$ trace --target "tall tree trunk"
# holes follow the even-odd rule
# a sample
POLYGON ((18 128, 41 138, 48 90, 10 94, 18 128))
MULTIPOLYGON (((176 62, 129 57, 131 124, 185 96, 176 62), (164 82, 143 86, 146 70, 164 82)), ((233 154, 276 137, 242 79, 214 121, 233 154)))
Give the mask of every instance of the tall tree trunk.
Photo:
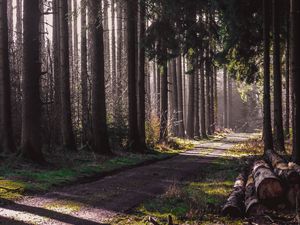
POLYGON ((156 69, 157 81, 156 79, 157 83, 157 91, 156 96, 157 94, 157 117, 160 118, 161 116, 160 111, 161 113, 161 67, 158 63, 157 61, 156 63, 156 67, 157 71, 156 69))
POLYGON ((61 125, 63 144, 64 147, 70 150, 76 150, 75 138, 74 137, 72 122, 71 102, 70 97, 70 82, 69 59, 69 40, 68 17, 68 0, 59 0, 59 10, 60 32, 60 82, 61 114, 61 125))
POLYGON ((233 126, 233 82, 231 77, 228 77, 228 124, 230 129, 231 129, 235 128, 233 126))
POLYGON ((215 131, 215 100, 214 93, 215 95, 214 87, 215 89, 214 81, 215 83, 214 72, 214 68, 212 64, 212 61, 211 64, 211 78, 210 82, 211 90, 211 107, 210 111, 211 119, 211 132, 214 133, 215 131))
POLYGON ((274 88, 274 141, 275 149, 278 151, 283 151, 285 150, 284 141, 283 122, 282 113, 282 80, 281 76, 280 43, 279 28, 280 30, 279 10, 280 4, 277 0, 273 0, 273 36, 274 40, 273 53, 273 60, 274 88))
POLYGON ((139 31, 138 60, 139 60, 138 67, 138 100, 138 129, 141 147, 144 149, 146 148, 145 140, 146 136, 145 131, 145 109, 146 111, 145 104, 145 100, 146 102, 145 96, 146 92, 145 87, 145 75, 146 77, 145 70, 145 48, 144 46, 146 26, 146 20, 145 16, 146 12, 146 6, 144 0, 140 0, 139 3, 139 31))
POLYGON ((195 138, 194 137, 194 129, 195 111, 194 107, 195 99, 194 101, 195 95, 195 76, 196 70, 189 74, 188 76, 188 80, 189 82, 188 87, 189 91, 188 102, 187 121, 187 136, 191 139, 195 138))
POLYGON ((43 162, 44 160, 43 155, 41 151, 42 147, 41 138, 41 111, 40 88, 39 84, 40 82, 41 69, 39 60, 40 52, 39 40, 40 32, 39 34, 40 18, 40 0, 24 0, 24 15, 23 19, 24 23, 24 27, 23 68, 23 95, 22 118, 22 147, 23 155, 37 162, 43 162))
POLYGON ((293 85, 295 97, 295 123, 294 136, 295 140, 293 148, 293 161, 299 164, 300 162, 300 140, 299 136, 300 130, 300 90, 298 86, 300 82, 300 41, 299 43, 300 37, 300 1, 296 0, 290 0, 291 14, 291 18, 290 16, 291 24, 291 40, 290 44, 291 48, 291 74, 293 78, 293 85))
MULTIPOLYGON (((117 88, 117 105, 118 109, 120 109, 121 105, 123 85, 122 66, 122 61, 123 53, 122 55, 123 45, 123 7, 124 2, 122 0, 118 0, 117 3, 117 30, 118 28, 117 37, 117 62, 116 66, 117 78, 118 87, 117 88)), ((122 113, 120 112, 123 110, 118 110, 118 113, 122 113)))
POLYGON ((264 0, 263 3, 264 25, 263 23, 264 48, 264 100, 263 104, 264 112, 263 130, 264 146, 265 151, 269 149, 273 149, 273 138, 272 134, 271 115, 271 109, 270 88, 270 0, 264 0))
POLYGON ((179 110, 178 109, 178 83, 177 81, 178 77, 178 73, 177 68, 176 59, 172 59, 171 61, 172 73, 171 75, 172 79, 172 85, 173 89, 172 93, 173 97, 172 96, 173 102, 173 134, 176 136, 178 136, 178 122, 179 120, 178 115, 179 110))
POLYGON ((200 68, 200 107, 201 105, 200 110, 201 117, 200 115, 201 121, 201 137, 203 138, 207 138, 206 127, 206 112, 205 108, 206 104, 205 97, 205 76, 204 67, 204 63, 203 54, 202 56, 200 68))
POLYGON ((13 139, 12 125, 11 110, 11 94, 9 61, 8 38, 8 32, 7 9, 7 0, 0 0, 0 104, 1 108, 0 109, 0 145, 1 151, 8 152, 13 152, 16 150, 15 145, 13 139))
POLYGON ((207 127, 207 134, 210 135, 212 134, 211 127, 211 78, 212 80, 211 73, 210 57, 209 50, 209 46, 207 46, 206 53, 205 67, 206 69, 206 103, 207 127))
POLYGON ((88 101, 89 103, 88 90, 88 79, 87 58, 87 22, 86 17, 87 13, 86 0, 81 0, 81 85, 82 93, 81 91, 82 107, 82 116, 83 142, 86 142, 88 138, 88 133, 90 121, 90 115, 88 101))
POLYGON ((228 128, 228 102, 227 85, 227 79, 228 81, 227 74, 227 70, 226 66, 224 66, 223 77, 224 75, 223 79, 223 83, 224 99, 224 128, 228 128))
POLYGON ((92 89, 92 120, 93 124, 92 127, 93 137, 92 144, 94 152, 101 154, 111 154, 109 143, 107 128, 106 113, 105 93, 104 64, 104 47, 103 36, 102 13, 101 1, 88 0, 89 8, 90 37, 91 51, 90 55, 91 65, 92 89))
POLYGON ((176 60, 177 60, 176 64, 177 68, 176 69, 177 79, 178 97, 178 137, 183 137, 185 136, 184 131, 184 125, 183 106, 183 95, 182 72, 182 57, 183 56, 179 55, 176 60))
POLYGON ((194 124, 194 135, 196 138, 200 138, 200 117, 199 108, 199 76, 199 69, 197 66, 197 69, 195 71, 194 84, 195 82, 195 94, 194 101, 195 99, 194 106, 195 107, 194 114, 195 119, 194 124))
POLYGON ((57 122, 61 120, 61 119, 60 88, 60 31, 59 10, 59 0, 54 0, 53 3, 54 14, 53 17, 53 37, 52 35, 53 41, 53 59, 54 81, 54 132, 54 144, 56 145, 60 145, 61 143, 61 122, 57 122))
POLYGON ((214 97, 215 100, 214 101, 215 119, 215 124, 214 129, 216 129, 216 127, 218 124, 218 79, 217 75, 218 75, 217 67, 215 67, 214 72, 214 81, 215 79, 214 83, 215 87, 214 88, 215 92, 214 97))
MULTIPOLYGON (((111 53, 112 59, 111 64, 112 68, 111 72, 112 80, 112 90, 113 102, 116 102, 117 98, 117 82, 116 63, 116 32, 115 27, 116 29, 115 22, 115 0, 110 0, 111 18, 111 53)), ((117 109, 116 106, 118 105, 114 104, 113 111, 114 109, 114 119, 116 119, 116 111, 120 109, 117 109)))
POLYGON ((290 13, 289 15, 290 7, 290 3, 291 2, 287 1, 287 9, 285 13, 286 13, 286 24, 287 28, 286 37, 286 107, 285 126, 285 130, 286 138, 290 139, 290 13))
POLYGON ((164 65, 161 66, 160 72, 160 142, 162 142, 166 141, 168 134, 168 71, 167 62, 165 62, 164 65))
POLYGON ((144 150, 140 142, 140 138, 138 130, 138 121, 137 116, 138 118, 137 92, 136 88, 137 74, 137 60, 138 58, 136 54, 136 48, 137 26, 137 21, 138 17, 137 16, 138 4, 137 0, 127 1, 127 35, 128 71, 128 92, 129 114, 129 146, 133 152, 143 152, 144 150))

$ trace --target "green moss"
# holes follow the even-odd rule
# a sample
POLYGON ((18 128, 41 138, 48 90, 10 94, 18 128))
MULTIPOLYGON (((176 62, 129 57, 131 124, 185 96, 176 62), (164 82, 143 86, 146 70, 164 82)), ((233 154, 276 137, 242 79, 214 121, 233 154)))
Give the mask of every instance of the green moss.
POLYGON ((45 208, 51 210, 52 210, 63 213, 70 213, 79 211, 84 205, 80 203, 71 201, 58 200, 44 205, 45 208))
POLYGON ((13 200, 18 198, 21 197, 24 192, 26 185, 22 182, 17 182, 9 180, 1 179, 0 180, 0 198, 2 199, 13 200))

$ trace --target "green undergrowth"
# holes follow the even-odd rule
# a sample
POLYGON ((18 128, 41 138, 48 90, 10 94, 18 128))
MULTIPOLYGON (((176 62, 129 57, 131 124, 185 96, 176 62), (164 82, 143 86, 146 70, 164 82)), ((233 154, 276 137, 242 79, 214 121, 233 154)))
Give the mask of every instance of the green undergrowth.
POLYGON ((168 158, 194 147, 194 143, 191 141, 175 138, 170 140, 168 144, 163 148, 158 146, 147 154, 133 154, 120 152, 114 157, 107 157, 96 155, 94 153, 82 150, 75 153, 60 151, 45 154, 49 165, 41 166, 35 165, 15 156, 10 157, 0 161, 0 199, 14 200, 19 198, 26 194, 49 191, 52 188, 59 186, 69 185, 87 179, 93 179, 123 169, 145 163, 168 158))

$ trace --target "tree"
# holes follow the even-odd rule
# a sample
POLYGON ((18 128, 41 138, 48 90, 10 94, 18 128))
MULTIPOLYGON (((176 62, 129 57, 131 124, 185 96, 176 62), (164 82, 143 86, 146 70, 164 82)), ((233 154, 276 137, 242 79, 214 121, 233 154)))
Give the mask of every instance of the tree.
POLYGON ((200 107, 201 129, 201 137, 203 138, 207 138, 206 127, 206 113, 205 108, 206 104, 205 97, 205 79, 204 64, 204 60, 203 51, 201 55, 200 53, 201 58, 200 71, 200 101, 201 109, 200 107))
POLYGON ((223 77, 223 83, 224 99, 224 128, 228 128, 228 104, 227 83, 228 83, 227 80, 228 80, 227 75, 227 70, 226 66, 224 66, 223 77))
POLYGON ((195 100, 194 101, 195 95, 195 76, 196 70, 189 74, 188 79, 189 83, 188 84, 189 93, 188 100, 187 125, 187 136, 192 139, 194 138, 194 128, 195 110, 194 106, 195 100))
POLYGON ((145 47, 144 40, 145 42, 146 21, 145 17, 146 11, 146 7, 145 2, 144 0, 140 0, 139 5, 139 34, 138 61, 139 59, 138 68, 138 93, 137 91, 138 97, 138 130, 140 139, 140 143, 143 150, 144 149, 146 148, 145 140, 146 136, 145 131, 145 109, 146 111, 145 102, 145 96, 146 92, 145 87, 145 75, 146 77, 145 70, 145 47))
POLYGON ((295 141, 293 147, 293 161, 299 164, 300 162, 300 140, 299 136, 300 126, 300 90, 298 86, 300 82, 300 41, 299 43, 300 37, 300 28, 299 30, 300 22, 300 2, 296 0, 291 0, 290 3, 291 12, 290 17, 291 39, 290 43, 291 49, 291 74, 293 78, 293 85, 295 97, 295 124, 294 135, 295 141))
POLYGON ((127 37, 128 71, 128 92, 129 114, 129 143, 130 147, 133 152, 143 152, 144 150, 142 144, 140 143, 140 139, 138 130, 138 119, 137 92, 136 88, 137 80, 137 69, 136 71, 137 65, 136 45, 137 29, 137 7, 138 5, 137 0, 127 0, 127 37))
MULTIPOLYGON (((194 115, 195 119, 194 120, 194 136, 197 138, 201 137, 200 136, 200 124, 199 101, 199 71, 198 67, 195 71, 194 81, 195 85, 195 92, 194 90, 195 95, 194 100, 194 108, 195 106, 194 115)), ((197 63, 198 65, 198 62, 197 63)))
POLYGON ((0 145, 1 151, 8 152, 15 152, 15 145, 13 139, 12 125, 11 112, 11 103, 10 70, 9 66, 8 33, 7 8, 7 0, 0 0, 0 104, 1 108, 0 113, 0 145))
POLYGON ((285 134, 287 138, 290 138, 290 11, 289 13, 290 7, 290 3, 291 2, 287 1, 287 10, 285 11, 286 15, 286 24, 287 28, 286 35, 286 107, 285 130, 285 134))
POLYGON ((273 0, 272 9, 273 7, 273 40, 274 38, 273 44, 274 42, 273 51, 273 62, 274 84, 274 141, 275 147, 277 151, 284 151, 285 148, 284 143, 283 121, 282 116, 282 80, 281 76, 280 49, 280 36, 279 31, 280 25, 279 16, 280 4, 278 0, 273 0))
POLYGON ((22 87, 23 91, 22 114, 22 150, 24 156, 40 163, 44 161, 44 158, 41 149, 42 149, 41 134, 41 112, 40 85, 39 87, 41 72, 41 68, 39 60, 40 58, 39 38, 40 34, 39 32, 40 20, 40 0, 24 0, 24 15, 23 19, 24 23, 24 36, 23 57, 24 55, 23 64, 23 83, 22 87))
POLYGON ((178 97, 178 136, 180 137, 184 137, 184 127, 183 104, 183 94, 182 69, 182 57, 183 56, 179 55, 176 60, 177 60, 176 63, 177 69, 176 67, 177 79, 178 97))
POLYGON ((104 62, 104 45, 103 36, 102 13, 101 1, 88 0, 89 8, 89 16, 90 40, 91 48, 90 53, 91 67, 92 89, 92 137, 93 135, 92 146, 94 152, 101 154, 111 154, 107 130, 106 111, 105 95, 104 62))
MULTIPOLYGON (((162 66, 161 64, 160 75, 160 142, 162 142, 166 141, 168 134, 168 71, 167 62, 165 62, 162 66)), ((162 47, 164 50, 164 46, 162 43, 162 47)))
POLYGON ((81 100, 82 108, 82 117, 83 139, 84 142, 87 141, 88 136, 88 132, 90 121, 89 103, 88 92, 88 78, 87 57, 87 23, 86 18, 87 12, 86 14, 87 9, 85 0, 81 0, 81 90, 81 96, 82 102, 81 100))
POLYGON ((64 147, 70 150, 76 150, 76 146, 75 141, 73 130, 72 121, 71 102, 70 97, 70 83, 69 58, 71 54, 69 54, 69 37, 68 20, 69 22, 68 15, 68 0, 59 0, 59 21, 60 27, 59 31, 60 37, 60 96, 61 102, 60 100, 61 116, 61 128, 63 143, 64 147))
POLYGON ((263 40, 264 46, 264 75, 263 79, 264 79, 263 108, 263 131, 264 147, 265 151, 269 149, 273 149, 273 139, 272 132, 271 117, 271 113, 270 86, 270 33, 270 1, 268 0, 264 0, 263 3, 263 32, 264 42, 263 40))
POLYGON ((175 58, 171 60, 172 73, 171 73, 172 91, 172 98, 173 104, 172 102, 173 108, 173 134, 174 136, 178 136, 178 120, 179 122, 178 113, 178 85, 177 78, 178 80, 178 74, 176 62, 176 58, 175 58))

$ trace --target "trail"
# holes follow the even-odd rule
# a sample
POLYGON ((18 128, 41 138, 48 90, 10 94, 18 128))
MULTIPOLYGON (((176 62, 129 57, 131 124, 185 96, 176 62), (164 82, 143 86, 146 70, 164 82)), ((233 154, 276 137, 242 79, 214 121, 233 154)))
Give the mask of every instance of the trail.
POLYGON ((236 144, 247 140, 253 135, 244 133, 234 133, 229 135, 221 141, 208 141, 198 145, 192 150, 186 152, 167 160, 161 161, 148 165, 126 170, 115 175, 106 177, 97 181, 89 183, 75 185, 57 190, 41 196, 28 196, 19 201, 6 205, 0 207, 0 224, 80 224, 84 225, 105 224, 105 221, 121 213, 125 213, 137 206, 141 203, 145 201, 165 193, 171 185, 191 180, 204 167, 213 160, 223 155, 229 149, 236 144), (208 152, 204 156, 203 152, 208 152))

